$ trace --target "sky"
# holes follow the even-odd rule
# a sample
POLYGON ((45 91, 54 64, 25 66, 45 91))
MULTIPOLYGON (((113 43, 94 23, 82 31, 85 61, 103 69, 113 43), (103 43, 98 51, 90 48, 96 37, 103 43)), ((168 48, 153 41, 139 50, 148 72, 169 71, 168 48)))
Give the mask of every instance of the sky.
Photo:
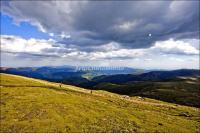
POLYGON ((6 67, 49 66, 71 65, 86 66, 123 66, 146 69, 180 69, 184 68, 191 69, 199 69, 199 37, 200 31, 199 1, 19 1, 9 0, 7 1, 1 1, 1 62, 1 66, 6 67))

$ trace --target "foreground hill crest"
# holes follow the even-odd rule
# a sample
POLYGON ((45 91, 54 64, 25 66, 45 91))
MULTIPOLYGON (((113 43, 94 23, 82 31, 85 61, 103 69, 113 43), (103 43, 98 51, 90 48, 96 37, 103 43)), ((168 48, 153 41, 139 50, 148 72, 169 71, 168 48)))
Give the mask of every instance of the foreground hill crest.
POLYGON ((1 74, 1 132, 56 132, 186 132, 190 133, 199 131, 199 109, 192 107, 177 105, 146 98, 132 97, 125 98, 119 95, 103 91, 93 91, 91 95, 90 91, 85 89, 68 85, 64 85, 60 88, 58 84, 40 80, 5 74, 1 74))

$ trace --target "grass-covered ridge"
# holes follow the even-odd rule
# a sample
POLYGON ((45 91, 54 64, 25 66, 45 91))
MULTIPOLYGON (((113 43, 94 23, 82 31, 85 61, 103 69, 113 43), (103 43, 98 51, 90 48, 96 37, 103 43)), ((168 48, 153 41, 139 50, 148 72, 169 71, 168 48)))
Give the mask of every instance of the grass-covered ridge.
POLYGON ((0 127, 1 132, 79 132, 121 132, 186 132, 190 133, 195 132, 199 132, 200 116, 200 112, 198 108, 177 105, 163 102, 146 98, 142 99, 138 97, 124 98, 119 95, 103 91, 93 91, 92 93, 88 90, 68 85, 64 85, 60 88, 58 84, 40 80, 5 74, 1 74, 1 128, 0 127))
POLYGON ((130 82, 123 84, 105 83, 101 83, 94 87, 97 89, 100 89, 115 93, 127 95, 132 96, 141 96, 151 98, 168 102, 173 103, 195 107, 199 107, 200 109, 200 101, 199 103, 200 96, 200 84, 199 80, 200 78, 194 77, 180 77, 166 81, 155 81, 157 82, 150 81, 130 82))

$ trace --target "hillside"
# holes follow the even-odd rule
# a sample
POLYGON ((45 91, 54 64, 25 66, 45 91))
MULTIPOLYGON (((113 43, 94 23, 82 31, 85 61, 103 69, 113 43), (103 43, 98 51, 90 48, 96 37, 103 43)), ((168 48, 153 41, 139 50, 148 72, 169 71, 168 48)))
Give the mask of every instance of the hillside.
POLYGON ((200 100, 200 87, 199 78, 195 77, 182 77, 178 78, 175 78, 170 80, 162 81, 146 81, 134 82, 130 82, 123 84, 103 83, 98 84, 93 88, 105 90, 111 92, 120 94, 124 95, 135 96, 142 96, 150 98, 152 98, 168 102, 191 106, 200 107, 199 98, 200 100))
POLYGON ((59 84, 40 80, 18 76, 5 74, 1 74, 1 126, 0 131, 3 132, 67 132, 185 132, 192 133, 199 132, 200 116, 200 110, 194 107, 190 107, 173 104, 147 98, 122 96, 104 91, 92 91, 68 85, 62 85, 60 89, 59 84))

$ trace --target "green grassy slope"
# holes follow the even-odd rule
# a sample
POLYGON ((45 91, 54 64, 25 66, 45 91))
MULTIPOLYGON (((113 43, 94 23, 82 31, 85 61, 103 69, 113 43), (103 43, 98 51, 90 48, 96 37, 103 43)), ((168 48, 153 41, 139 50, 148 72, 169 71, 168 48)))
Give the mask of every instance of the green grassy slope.
POLYGON ((60 88, 58 84, 40 80, 5 74, 1 74, 1 102, 0 100, 1 108, 1 126, 0 131, 3 132, 74 132, 150 132, 189 132, 187 133, 199 132, 199 123, 200 113, 199 109, 191 107, 177 105, 163 102, 146 98, 142 99, 138 97, 124 98, 122 96, 103 91, 93 91, 92 94, 88 90, 68 85, 64 85, 60 88))
POLYGON ((129 82, 125 84, 123 84, 101 83, 94 87, 97 89, 101 89, 120 94, 123 94, 131 96, 142 96, 150 98, 152 98, 168 102, 191 106, 200 107, 200 101, 199 103, 200 95, 200 83, 198 78, 186 77, 179 77, 181 78, 172 79, 169 81, 159 81, 161 82, 155 81, 157 82, 149 81, 133 82, 129 82))

